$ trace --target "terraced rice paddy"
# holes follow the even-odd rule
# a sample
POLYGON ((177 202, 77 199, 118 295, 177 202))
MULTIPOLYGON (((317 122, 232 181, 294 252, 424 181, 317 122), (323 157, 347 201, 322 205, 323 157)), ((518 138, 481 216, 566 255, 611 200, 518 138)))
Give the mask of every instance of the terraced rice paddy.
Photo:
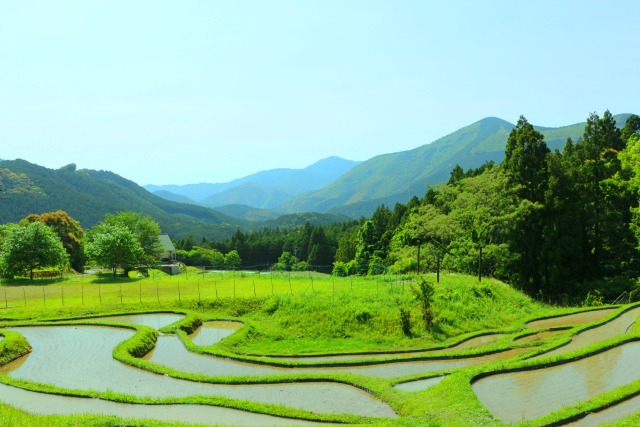
MULTIPOLYGON (((37 414, 64 414, 97 413, 144 419, 174 420, 189 423, 259 426, 264 425, 328 425, 319 419, 313 422, 313 414, 324 414, 323 421, 331 421, 332 414, 351 414, 369 419, 393 419, 399 416, 388 403, 360 388, 333 380, 322 380, 322 375, 353 374, 359 377, 385 380, 423 375, 429 378, 405 381, 392 387, 399 393, 413 393, 440 387, 443 380, 467 368, 526 358, 550 358, 582 350, 592 345, 624 335, 640 314, 640 307, 629 307, 612 320, 587 329, 579 329, 583 322, 598 322, 615 313, 616 309, 599 310, 530 322, 526 325, 533 332, 513 340, 516 347, 493 350, 489 353, 473 353, 504 338, 505 334, 486 334, 477 336, 449 347, 418 351, 298 357, 232 359, 189 351, 178 334, 159 335, 154 349, 143 358, 154 365, 185 373, 206 375, 213 382, 197 382, 154 373, 116 361, 112 356, 114 347, 136 334, 134 329, 124 328, 122 324, 141 325, 157 329, 182 321, 185 315, 173 313, 155 313, 87 318, 85 324, 34 326, 13 326, 5 329, 22 334, 33 347, 31 353, 0 368, 0 373, 23 384, 50 384, 58 390, 74 390, 88 395, 98 392, 130 396, 141 403, 122 403, 109 400, 38 392, 0 383, 1 400, 15 407, 37 414), (215 400, 221 397, 239 401, 259 402, 267 412, 277 412, 279 405, 301 411, 310 420, 305 420, 218 406, 215 400), (215 378, 259 377, 276 374, 280 378, 307 374, 320 376, 312 380, 290 382, 226 384, 215 382, 215 378), (568 328, 577 325, 576 332, 567 344, 542 352, 537 347, 562 334, 572 334, 568 329, 547 330, 561 326, 568 328), (202 405, 167 403, 167 399, 177 399, 202 395, 202 405), (101 325, 95 323, 115 323, 120 327, 101 325), (454 355, 470 349, 473 354, 454 355), (544 328, 536 333, 533 328, 544 328)), ((484 406, 504 423, 532 420, 568 406, 572 406, 640 380, 640 342, 630 341, 574 360, 562 361, 553 365, 509 372, 486 373, 472 383, 473 390, 484 406)), ((206 350, 242 327, 241 322, 207 321, 186 339, 206 350)), ((575 426, 595 425, 637 412, 640 398, 634 397, 574 421, 575 426)))

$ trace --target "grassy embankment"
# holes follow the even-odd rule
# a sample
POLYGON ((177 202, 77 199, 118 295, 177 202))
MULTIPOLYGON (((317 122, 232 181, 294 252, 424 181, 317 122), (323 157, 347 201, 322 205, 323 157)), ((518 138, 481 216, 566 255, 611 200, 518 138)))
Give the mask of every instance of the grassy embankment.
MULTIPOLYGON (((410 278, 389 276, 374 278, 336 278, 308 273, 263 275, 232 273, 196 274, 192 269, 189 274, 171 277, 155 272, 147 279, 113 281, 104 277, 86 278, 71 277, 42 287, 25 282, 6 283, 0 294, 0 304, 5 303, 0 319, 27 322, 134 311, 176 310, 189 313, 186 330, 200 321, 214 319, 239 319, 246 323, 244 328, 218 345, 202 348, 194 347, 183 332, 179 332, 189 347, 196 351, 253 358, 249 355, 284 355, 350 353, 398 350, 404 351, 447 346, 466 338, 485 332, 500 332, 507 335, 481 351, 501 349, 514 345, 511 338, 523 332, 525 321, 566 311, 540 305, 502 283, 488 279, 479 284, 473 277, 448 275, 437 286, 433 304, 436 321, 431 333, 424 330, 420 306, 411 290, 410 278), (400 325, 400 308, 410 313, 410 336, 406 335, 400 325)), ((401 415, 400 419, 381 423, 395 426, 412 425, 439 425, 498 424, 479 403, 470 387, 470 379, 484 372, 506 369, 516 366, 535 366, 538 362, 493 363, 482 367, 456 370, 437 389, 414 393, 399 392, 391 387, 397 381, 431 376, 433 373, 392 380, 376 379, 349 374, 305 375, 287 376, 287 380, 307 380, 323 378, 352 384, 368 389, 388 403, 401 415)), ((154 331, 140 327, 137 335, 114 350, 114 356, 124 362, 177 377, 216 382, 271 382, 283 380, 280 376, 207 378, 203 376, 174 371, 133 357, 144 353, 155 342, 154 331)), ((6 407, 0 409, 0 424, 10 416, 11 425, 35 425, 45 419, 47 425, 116 425, 111 417, 34 417, 6 407)), ((301 411, 225 399, 208 399, 210 403, 287 416, 348 422, 371 422, 375 420, 349 416, 341 417, 314 417, 301 411)), ((145 403, 139 398, 98 394, 101 398, 145 403)), ((463 354, 475 354, 479 350, 468 350, 463 354)), ((562 417, 576 413, 568 409, 562 417)), ((565 338, 551 340, 549 346, 565 338)))

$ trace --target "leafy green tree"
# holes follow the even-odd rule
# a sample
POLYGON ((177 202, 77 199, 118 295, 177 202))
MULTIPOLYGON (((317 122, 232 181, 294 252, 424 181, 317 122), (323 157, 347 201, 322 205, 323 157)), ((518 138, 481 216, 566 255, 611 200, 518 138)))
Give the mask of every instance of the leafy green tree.
POLYGON ((225 267, 233 269, 239 268, 242 264, 242 261, 239 254, 237 250, 233 250, 229 252, 224 256, 225 267))
POLYGON ((163 249, 159 241, 160 227, 158 223, 150 216, 142 213, 130 212, 120 212, 116 214, 106 214, 104 223, 110 225, 116 225, 125 227, 131 231, 138 241, 144 253, 144 258, 141 262, 147 264, 153 264, 161 256, 163 249))
POLYGON ((70 264, 73 269, 79 272, 83 272, 86 259, 84 252, 83 241, 84 231, 78 222, 64 211, 60 211, 45 213, 40 215, 31 214, 21 221, 29 223, 37 221, 41 222, 49 226, 56 232, 62 243, 69 257, 70 264))
POLYGON ((68 261, 68 256, 59 238, 51 228, 40 222, 35 222, 9 228, 1 256, 5 274, 12 275, 19 275, 28 272, 32 280, 34 270, 49 267, 63 267, 68 261))
POLYGON ((88 235, 88 239, 85 249, 88 259, 97 265, 111 269, 115 278, 116 272, 118 267, 122 267, 126 271, 136 265, 145 261, 145 254, 138 239, 129 228, 119 225, 114 225, 103 223, 93 228, 88 235))
POLYGON ((354 259, 356 255, 357 240, 358 228, 354 228, 349 231, 345 232, 339 240, 337 249, 335 255, 335 262, 345 263, 345 264, 354 259))

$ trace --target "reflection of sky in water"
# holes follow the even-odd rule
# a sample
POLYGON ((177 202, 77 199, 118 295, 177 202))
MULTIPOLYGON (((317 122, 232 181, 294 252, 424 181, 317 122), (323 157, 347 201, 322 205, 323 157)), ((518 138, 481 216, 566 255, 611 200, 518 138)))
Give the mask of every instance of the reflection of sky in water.
POLYGON ((552 367, 511 373, 499 374, 483 378, 473 384, 473 388, 482 403, 489 409, 492 414, 504 421, 511 422, 540 417, 565 406, 569 406, 607 392, 640 379, 640 364, 636 363, 640 355, 640 343, 634 342, 576 361, 552 367))
POLYGON ((235 333, 243 324, 237 322, 213 321, 203 323, 201 327, 196 330, 190 337, 194 344, 200 346, 210 346, 235 333))
MULTIPOLYGON (((297 383, 266 385, 223 385, 192 382, 155 374, 125 365, 112 358, 113 347, 134 334, 134 330, 95 326, 80 326, 25 327, 9 328, 23 334, 33 347, 31 354, 8 366, 16 368, 8 374, 12 377, 71 389, 108 391, 159 398, 200 395, 215 395, 288 406, 323 413, 351 413, 362 415, 396 417, 389 406, 357 388, 337 383, 297 383)), ((171 336, 163 338, 178 338, 171 336)))
POLYGON ((572 337, 572 341, 566 345, 539 356, 537 357, 543 357, 561 354, 581 349, 591 345, 626 333, 629 326, 633 324, 637 318, 640 312, 640 306, 625 312, 611 321, 597 327, 592 328, 572 337))
POLYGON ((42 415, 78 415, 87 414, 112 415, 124 418, 153 419, 157 420, 214 425, 259 426, 324 426, 328 425, 299 420, 282 418, 228 408, 202 405, 150 405, 122 403, 102 400, 73 397, 34 392, 13 387, 0 383, 0 394, 4 403, 31 413, 42 415))
POLYGON ((149 313, 147 314, 136 314, 124 315, 108 316, 89 319, 90 320, 111 322, 124 323, 147 326, 154 328, 156 330, 176 322, 184 318, 184 314, 166 313, 149 313))
POLYGON ((530 321, 526 326, 530 329, 542 329, 560 326, 575 325, 585 324, 595 322, 601 320, 610 315, 618 309, 606 309, 594 310, 566 315, 545 319, 530 321))

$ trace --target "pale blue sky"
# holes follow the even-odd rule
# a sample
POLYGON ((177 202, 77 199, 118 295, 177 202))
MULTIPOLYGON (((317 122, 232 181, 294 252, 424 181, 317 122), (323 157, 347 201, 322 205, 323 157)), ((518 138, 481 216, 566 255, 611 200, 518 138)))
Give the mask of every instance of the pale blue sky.
POLYGON ((332 155, 362 161, 381 154, 415 148, 490 115, 515 122, 522 113, 535 125, 558 126, 584 121, 590 112, 640 113, 640 1, 511 1, 239 0, 218 1, 210 0, 0 0, 0 159, 20 158, 54 169, 73 162, 82 168, 110 170, 141 185, 225 182, 257 171, 281 167, 300 168, 332 155))

